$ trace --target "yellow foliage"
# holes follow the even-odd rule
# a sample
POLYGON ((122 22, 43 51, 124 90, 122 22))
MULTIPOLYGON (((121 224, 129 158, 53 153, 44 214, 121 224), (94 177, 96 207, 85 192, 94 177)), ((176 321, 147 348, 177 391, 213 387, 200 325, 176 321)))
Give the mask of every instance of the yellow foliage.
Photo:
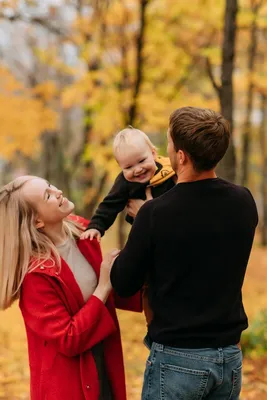
MULTIPOLYGON (((37 93, 25 89, 11 74, 7 69, 0 67, 0 117, 1 123, 0 146, 0 151, 1 157, 8 159, 12 158, 18 150, 28 156, 34 155, 38 148, 39 142, 39 137, 42 132, 46 130, 55 129, 57 122, 57 115, 55 111, 46 107, 42 101, 34 97, 37 93)), ((43 88, 46 87, 44 83, 43 88)), ((51 92, 51 85, 49 86, 51 92)))
POLYGON ((33 88, 33 93, 36 94, 37 97, 41 97, 44 101, 44 102, 48 102, 55 98, 58 94, 59 92, 55 82, 51 81, 45 81, 35 86, 34 90, 33 88))
POLYGON ((263 94, 267 95, 267 76, 260 76, 255 74, 253 77, 253 82, 256 88, 256 90, 263 94))
POLYGON ((239 27, 246 28, 250 27, 253 21, 254 17, 252 11, 248 8, 242 9, 241 7, 241 9, 237 16, 237 23, 239 27))
POLYGON ((93 85, 92 81, 92 77, 90 74, 86 74, 80 79, 76 80, 73 85, 71 85, 63 89, 61 97, 63 107, 68 108, 78 105, 84 105, 85 103, 86 98, 92 94, 93 85))
POLYGON ((116 0, 111 3, 110 9, 106 16, 106 22, 108 25, 113 27, 114 33, 116 28, 123 27, 129 34, 131 30, 130 24, 135 23, 139 9, 139 2, 135 0, 130 2, 121 2, 120 0, 116 0))
POLYGON ((23 89, 23 85, 14 78, 6 68, 2 67, 0 67, 0 84, 2 91, 9 93, 9 92, 20 91, 23 89))
POLYGON ((76 20, 73 25, 73 28, 81 35, 82 35, 81 37, 85 35, 86 36, 92 33, 92 27, 88 20, 88 17, 86 16, 78 16, 76 20))
POLYGON ((204 57, 208 57, 208 58, 213 65, 220 65, 221 63, 221 49, 218 47, 207 47, 209 48, 204 48, 201 52, 201 53, 204 57))
POLYGON ((52 68, 59 73, 67 75, 74 75, 76 71, 74 68, 67 65, 64 62, 60 57, 58 53, 58 46, 56 45, 52 45, 48 50, 44 49, 36 48, 35 51, 35 55, 39 60, 41 63, 46 65, 52 68))

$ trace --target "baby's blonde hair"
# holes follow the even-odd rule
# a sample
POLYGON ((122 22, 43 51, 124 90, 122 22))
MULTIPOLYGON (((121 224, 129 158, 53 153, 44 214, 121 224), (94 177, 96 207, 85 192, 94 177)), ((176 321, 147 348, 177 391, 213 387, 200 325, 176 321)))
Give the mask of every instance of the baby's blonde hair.
POLYGON ((121 146, 126 145, 126 146, 130 145, 131 146, 135 138, 142 138, 152 151, 157 151, 156 147, 153 144, 147 135, 142 131, 131 126, 130 126, 126 128, 117 133, 114 139, 113 144, 113 152, 116 156, 117 151, 119 150, 121 146))
MULTIPOLYGON (((11 305, 19 296, 21 286, 24 278, 29 270, 37 268, 42 263, 48 260, 52 261, 51 266, 57 264, 60 268, 60 256, 55 246, 46 234, 36 228, 36 213, 32 206, 25 200, 21 193, 21 190, 25 183, 35 178, 34 176, 23 176, 16 179, 0 189, 0 309, 5 309, 11 305)), ((65 231, 68 236, 79 237, 81 232, 78 225, 68 220, 63 220, 63 226, 65 231)))

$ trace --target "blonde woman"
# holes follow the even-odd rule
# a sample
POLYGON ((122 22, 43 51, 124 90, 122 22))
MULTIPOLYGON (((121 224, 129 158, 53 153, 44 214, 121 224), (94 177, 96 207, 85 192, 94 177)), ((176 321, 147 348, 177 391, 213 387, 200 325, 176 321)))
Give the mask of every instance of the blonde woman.
MULTIPOLYGON (((106 256, 102 262, 100 247, 97 240, 79 240, 80 235, 89 222, 79 217, 69 217, 75 205, 62 195, 62 192, 43 179, 31 176, 24 176, 16 179, 0 190, 0 225, 2 230, 0 236, 0 309, 6 309, 18 298, 27 333, 31 383, 31 400, 87 399, 92 400, 126 400, 124 371, 120 336, 109 275, 111 266, 119 251, 114 251, 106 256)), ((118 304, 123 308, 141 311, 141 303, 139 295, 124 303, 118 304)))

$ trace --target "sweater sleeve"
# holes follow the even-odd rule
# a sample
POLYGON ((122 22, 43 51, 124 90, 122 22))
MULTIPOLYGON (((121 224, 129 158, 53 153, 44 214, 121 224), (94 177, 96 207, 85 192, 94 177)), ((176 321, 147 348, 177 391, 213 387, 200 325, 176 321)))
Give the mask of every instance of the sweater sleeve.
POLYGON ((153 247, 151 243, 152 232, 151 221, 151 214, 153 199, 143 205, 139 211, 136 217, 125 247, 120 253, 118 257, 116 258, 111 271, 111 282, 114 289, 120 297, 130 297, 140 290, 144 285, 147 274, 151 267, 153 256, 153 247))
POLYGON ((92 217, 87 229, 97 229, 101 234, 102 237, 107 229, 108 230, 114 222, 118 214, 126 207, 128 200, 128 183, 121 172, 116 179, 113 186, 108 194, 104 199, 99 205, 95 213, 92 217))
POLYGON ((250 191, 247 187, 244 187, 244 188, 246 191, 247 192, 250 203, 250 210, 254 224, 255 228, 257 227, 258 223, 258 216, 257 207, 254 199, 250 191))
POLYGON ((65 306, 52 283, 50 277, 35 273, 29 273, 24 279, 20 301, 20 306, 25 323, 29 328, 45 340, 55 342, 60 353, 70 357, 78 355, 92 347, 104 339, 116 330, 115 324, 106 307, 98 298, 92 295, 86 303, 75 315, 71 315, 69 311, 65 306))

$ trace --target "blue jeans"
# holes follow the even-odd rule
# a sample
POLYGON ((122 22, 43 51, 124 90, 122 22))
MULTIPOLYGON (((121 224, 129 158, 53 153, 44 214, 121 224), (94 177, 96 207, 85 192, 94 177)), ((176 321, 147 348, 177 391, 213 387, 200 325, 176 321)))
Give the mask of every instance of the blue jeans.
POLYGON ((165 346, 153 342, 151 347, 150 354, 147 360, 142 393, 142 400, 199 400, 203 399, 212 400, 238 400, 241 389, 242 381, 242 353, 237 345, 214 349, 210 348, 196 349, 184 349, 165 346))

